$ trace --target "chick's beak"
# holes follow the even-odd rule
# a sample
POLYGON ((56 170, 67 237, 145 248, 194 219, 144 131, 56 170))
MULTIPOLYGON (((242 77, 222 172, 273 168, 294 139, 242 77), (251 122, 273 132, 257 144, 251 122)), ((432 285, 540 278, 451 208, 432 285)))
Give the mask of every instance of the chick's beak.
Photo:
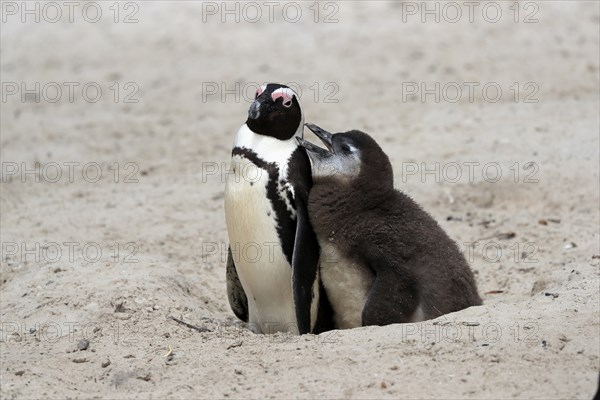
POLYGON ((329 132, 312 123, 306 123, 305 126, 309 128, 325 145, 330 152, 334 153, 332 142, 333 135, 329 132))

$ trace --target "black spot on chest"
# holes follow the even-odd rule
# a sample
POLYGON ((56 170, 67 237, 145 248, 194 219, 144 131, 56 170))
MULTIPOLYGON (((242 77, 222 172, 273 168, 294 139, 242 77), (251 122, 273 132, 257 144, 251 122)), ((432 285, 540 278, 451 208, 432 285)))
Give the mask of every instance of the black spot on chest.
MULTIPOLYGON (((271 204, 275 214, 274 217, 267 211, 267 218, 274 218, 276 228, 279 240, 283 253, 291 266, 292 260, 296 228, 296 219, 291 213, 284 199, 286 197, 295 211, 295 205, 293 193, 287 187, 286 177, 280 177, 278 165, 273 162, 268 162, 258 157, 256 153, 249 149, 241 147, 235 147, 232 152, 233 156, 239 156, 248 160, 261 169, 268 173, 268 179, 266 189, 267 193, 267 197, 271 204)), ((259 205, 253 204, 247 204, 248 207, 256 207, 259 205)), ((253 181, 249 183, 253 186, 253 181)))

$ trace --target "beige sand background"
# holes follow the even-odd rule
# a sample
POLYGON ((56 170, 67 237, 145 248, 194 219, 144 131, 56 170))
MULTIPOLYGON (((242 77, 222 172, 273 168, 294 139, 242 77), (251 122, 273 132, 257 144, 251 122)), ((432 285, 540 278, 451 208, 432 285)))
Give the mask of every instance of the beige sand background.
POLYGON ((1 398, 593 398, 600 368, 599 275, 599 3, 570 1, 496 2, 482 14, 485 3, 477 4, 470 22, 469 8, 458 2, 462 16, 438 2, 440 23, 430 14, 423 24, 421 3, 362 2, 294 3, 303 11, 297 23, 294 9, 276 4, 272 23, 268 6, 259 1, 261 16, 237 3, 239 23, 217 3, 155 1, 122 3, 78 3, 69 22, 68 7, 59 1, 62 18, 53 24, 57 11, 29 1, 30 10, 39 5, 40 21, 23 11, 21 3, 4 2, 1 32, 2 132, 0 370, 1 398), (255 82, 298 83, 307 120, 334 131, 355 128, 369 132, 381 143, 393 162, 397 186, 423 205, 462 247, 473 266, 485 305, 419 324, 371 327, 312 336, 255 336, 237 322, 228 306, 225 289, 224 254, 226 235, 223 208, 224 175, 234 134, 245 118, 255 82), (409 90, 424 83, 431 90, 438 81, 442 97, 409 95, 409 90), (172 320, 171 315, 208 331, 199 333, 172 320), (39 102, 32 93, 21 99, 22 89, 37 89, 39 102), (102 89, 102 98, 93 103, 95 83, 102 89), (476 86, 471 100, 465 82, 476 86), (94 21, 97 6, 103 11, 99 22, 94 21), (439 166, 440 174, 421 174, 439 166), (464 90, 456 103, 456 85, 464 90), (493 103, 497 86, 503 95, 493 103), (493 23, 497 7, 503 14, 493 23))

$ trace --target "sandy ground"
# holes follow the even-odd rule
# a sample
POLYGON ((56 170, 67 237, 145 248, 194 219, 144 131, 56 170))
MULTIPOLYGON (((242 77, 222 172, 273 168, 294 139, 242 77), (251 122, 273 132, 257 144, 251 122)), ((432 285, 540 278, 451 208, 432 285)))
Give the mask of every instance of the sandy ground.
POLYGON ((103 14, 96 24, 94 7, 77 6, 69 23, 68 7, 59 2, 63 18, 52 24, 57 12, 39 3, 40 22, 20 9, 22 3, 4 2, 1 31, 2 115, 0 396, 8 398, 592 398, 598 384, 600 346, 599 281, 599 7, 597 2, 565 1, 518 3, 517 23, 512 2, 496 2, 503 16, 493 24, 495 9, 476 8, 471 23, 467 7, 461 6, 462 17, 454 24, 455 11, 438 2, 440 23, 431 15, 422 23, 419 3, 350 2, 320 3, 316 24, 313 2, 296 3, 303 15, 293 24, 295 10, 278 6, 269 22, 269 8, 260 2, 262 17, 238 4, 240 20, 223 13, 222 3, 168 2, 118 3, 118 22, 111 2, 97 3, 103 14), (255 335, 237 323, 226 301, 224 260, 226 235, 223 207, 224 178, 234 133, 243 122, 256 82, 298 83, 307 120, 331 130, 362 129, 372 134, 389 154, 396 174, 395 185, 421 203, 463 248, 475 272, 485 304, 424 323, 334 331, 317 336, 255 335), (441 96, 410 94, 423 83, 434 90, 438 81, 441 96), (200 333, 169 318, 173 316, 203 329, 200 333), (103 95, 94 103, 96 84, 103 95), (469 99, 468 82, 475 88, 469 99), (503 94, 494 102, 498 86, 503 94))

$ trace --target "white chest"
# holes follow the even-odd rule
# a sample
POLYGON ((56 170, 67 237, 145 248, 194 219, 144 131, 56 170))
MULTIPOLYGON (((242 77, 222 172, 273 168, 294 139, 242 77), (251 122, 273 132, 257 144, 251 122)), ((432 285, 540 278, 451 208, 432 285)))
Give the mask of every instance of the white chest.
MULTIPOLYGON (((248 300, 249 322, 253 330, 264 333, 283 331, 297 333, 295 310, 293 301, 291 277, 291 267, 284 254, 277 231, 277 219, 269 196, 273 196, 273 187, 277 194, 284 194, 289 190, 293 196, 293 189, 287 182, 287 163, 296 146, 275 139, 256 135, 243 126, 237 134, 235 146, 251 151, 252 155, 234 154, 226 179, 225 200, 226 221, 230 246, 238 275, 248 300)), ((285 202, 289 214, 295 218, 295 211, 287 195, 281 195, 280 200, 285 202)))
POLYGON ((362 314, 368 293, 373 284, 375 277, 369 267, 363 266, 352 260, 347 259, 341 256, 335 245, 326 240, 319 240, 321 248, 320 270, 322 281, 333 309, 336 326, 340 329, 353 328, 362 326, 362 314))

